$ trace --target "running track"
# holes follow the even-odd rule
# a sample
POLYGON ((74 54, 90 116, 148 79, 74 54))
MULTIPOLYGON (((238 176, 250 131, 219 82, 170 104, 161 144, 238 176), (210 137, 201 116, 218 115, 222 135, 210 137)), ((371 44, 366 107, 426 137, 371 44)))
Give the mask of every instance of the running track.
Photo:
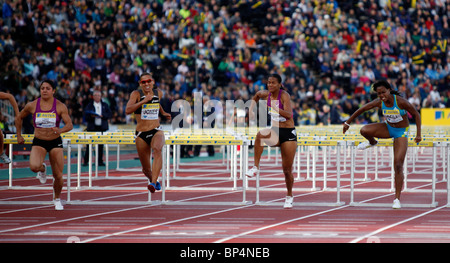
MULTIPOLYGON (((157 203, 146 205, 66 205, 64 211, 55 211, 53 205, 0 205, 0 243, 64 243, 68 242, 99 243, 237 243, 253 244, 258 243, 354 243, 379 242, 383 243, 428 242, 450 242, 450 208, 446 207, 447 198, 445 193, 438 193, 436 199, 438 206, 434 208, 405 208, 394 210, 388 207, 359 207, 349 206, 349 191, 343 191, 340 199, 346 203, 342 206, 296 206, 292 209, 287 210, 278 205, 267 205, 263 206, 254 204, 233 206, 213 205, 162 205, 157 203)), ((170 185, 182 188, 166 191, 166 199, 176 201, 242 201, 242 191, 231 189, 232 184, 231 180, 188 180, 189 176, 199 175, 193 172, 177 172, 177 176, 186 180, 172 180, 170 185), (229 190, 191 190, 202 186, 230 187, 229 190)), ((112 180, 105 180, 101 172, 94 182, 96 186, 111 186, 142 187, 142 190, 97 191, 84 188, 72 191, 72 200, 118 200, 147 201, 146 180, 119 179, 124 176, 141 176, 139 172, 110 172, 110 176, 118 179, 112 180)), ((0 200, 51 200, 52 194, 50 189, 16 190, 7 189, 7 181, 0 181, 0 200)), ((281 190, 261 191, 261 200, 268 202, 283 202, 285 194, 283 177, 281 171, 262 175, 273 180, 262 182, 262 186, 267 189, 277 187, 281 190)), ((336 194, 332 191, 300 191, 294 190, 295 202, 334 200, 336 194)), ((355 198, 359 201, 373 201, 391 203, 394 195, 388 191, 384 193, 376 192, 359 192, 355 198)), ((428 203, 430 193, 405 192, 402 196, 402 203, 415 202, 428 203)), ((14 180, 14 185, 51 187, 51 183, 42 185, 33 177, 14 180)), ((357 183, 359 187, 388 187, 388 183, 368 181, 357 183)), ((228 173, 212 168, 205 167, 209 171, 200 175, 227 177, 228 173)), ((429 189, 429 183, 408 183, 408 188, 429 189)), ((295 183, 294 188, 306 188, 311 186, 311 181, 303 180, 295 183)), ((255 201, 255 191, 248 190, 246 200, 255 201)), ((161 200, 161 192, 152 195, 152 200, 161 200)), ((429 176, 429 174, 411 174, 408 178, 429 176)), ((348 189, 349 181, 341 181, 342 189, 348 189)), ((439 182, 436 189, 444 189, 447 182, 439 182)), ((249 182, 251 188, 255 184, 254 180, 249 182)), ((82 185, 87 185, 87 181, 83 178, 82 185)), ((348 177, 348 173, 343 173, 342 178, 348 177)), ((333 187, 333 182, 328 182, 329 187, 333 187)), ((76 184, 73 177, 72 187, 76 184)), ((330 179, 334 175, 329 173, 330 179)))

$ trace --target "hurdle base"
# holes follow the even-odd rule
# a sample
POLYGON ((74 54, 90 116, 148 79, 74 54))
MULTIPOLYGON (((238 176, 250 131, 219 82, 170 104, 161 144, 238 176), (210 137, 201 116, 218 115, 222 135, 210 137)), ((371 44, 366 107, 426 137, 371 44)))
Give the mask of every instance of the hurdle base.
MULTIPOLYGON (((341 206, 345 205, 345 202, 293 202, 293 206, 295 207, 308 206, 329 206, 334 207, 341 206)), ((260 202, 255 202, 255 205, 264 206, 278 206, 283 207, 284 203, 285 202, 264 202, 258 201, 260 202)))
MULTIPOLYGON (((232 206, 239 206, 252 205, 252 201, 238 202, 218 202, 210 201, 212 202, 204 201, 205 202, 199 201, 198 202, 192 201, 163 201, 159 200, 147 201, 92 201, 70 200, 72 201, 61 200, 63 205, 106 205, 129 206, 129 205, 136 206, 143 205, 141 206, 153 205, 191 205, 195 206, 200 205, 209 205, 232 206)), ((0 201, 0 205, 47 205, 52 206, 54 205, 53 201, 0 201)))
MULTIPOLYGON (((62 200, 61 201, 64 206, 67 205, 160 205, 161 201, 158 200, 154 201, 88 201, 74 200, 70 201, 62 200)), ((0 201, 0 205, 50 205, 54 205, 53 201, 0 201)))
POLYGON ((174 201, 168 200, 161 203, 164 205, 191 205, 195 206, 200 205, 212 205, 231 206, 241 206, 252 205, 252 201, 238 202, 227 202, 213 201, 207 202, 209 201, 174 201))
MULTIPOLYGON (((54 205, 53 201, 0 201, 0 205, 54 205)), ((62 199, 63 205, 64 203, 62 199)))
MULTIPOLYGON (((392 203, 366 203, 356 202, 352 202, 348 204, 350 205, 348 206, 363 207, 387 207, 392 208, 392 203)), ((404 208, 434 208, 438 206, 438 202, 433 202, 435 203, 423 204, 403 204, 402 202, 401 207, 404 208)))
POLYGON ((244 189, 241 187, 199 187, 189 187, 185 186, 183 187, 173 186, 169 186, 171 187, 166 187, 166 190, 186 191, 231 191, 241 191, 244 189))
POLYGON ((65 203, 68 205, 113 205, 122 206, 132 205, 136 206, 143 205, 143 206, 148 205, 161 205, 162 202, 160 200, 148 201, 88 201, 75 200, 65 203))

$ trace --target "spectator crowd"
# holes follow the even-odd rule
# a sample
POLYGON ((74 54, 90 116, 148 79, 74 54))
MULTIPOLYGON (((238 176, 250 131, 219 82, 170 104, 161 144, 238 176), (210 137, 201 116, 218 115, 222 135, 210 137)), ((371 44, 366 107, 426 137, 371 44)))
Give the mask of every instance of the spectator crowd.
MULTIPOLYGON (((450 31, 449 27, 450 3, 445 0, 412 0, 400 1, 378 0, 355 1, 319 0, 199 0, 147 0, 108 1, 92 0, 1 0, 2 5, 0 21, 0 90, 12 93, 21 107, 39 95, 38 84, 45 79, 52 79, 57 85, 56 97, 67 105, 75 125, 84 124, 83 109, 91 101, 94 90, 101 90, 105 101, 114 113, 110 123, 117 124, 133 123, 132 116, 125 116, 125 106, 131 92, 138 87, 139 74, 152 71, 157 87, 163 91, 162 105, 169 113, 172 102, 182 98, 192 102, 193 92, 199 92, 211 99, 224 100, 250 99, 258 90, 265 88, 265 77, 272 72, 283 76, 284 88, 291 96, 294 106, 295 125, 340 124, 361 105, 374 98, 369 86, 377 79, 384 78, 419 110, 423 107, 450 107, 450 31)), ((366 123, 378 121, 378 112, 367 112, 355 122, 366 123)))

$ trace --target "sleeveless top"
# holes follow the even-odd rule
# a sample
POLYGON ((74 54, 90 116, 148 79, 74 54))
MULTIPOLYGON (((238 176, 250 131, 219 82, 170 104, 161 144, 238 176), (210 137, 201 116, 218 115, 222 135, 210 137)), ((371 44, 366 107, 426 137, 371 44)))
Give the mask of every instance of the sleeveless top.
MULTIPOLYGON (((140 114, 142 120, 157 120, 159 115, 160 102, 157 89, 153 89, 154 94, 152 98, 148 103, 144 104, 133 113, 137 114, 140 114)), ((139 90, 140 96, 140 100, 144 99, 145 97, 144 93, 140 88, 139 90)))
POLYGON ((33 115, 33 126, 36 128, 48 128, 59 127, 60 125, 61 118, 60 117, 57 113, 56 107, 57 103, 57 99, 54 98, 54 100, 52 108, 48 111, 43 111, 41 108, 40 103, 41 99, 40 96, 37 100, 35 112, 33 115))
MULTIPOLYGON (((285 122, 286 120, 287 119, 279 114, 279 113, 272 109, 271 104, 271 93, 269 93, 267 104, 269 112, 269 115, 271 115, 271 119, 274 121, 281 122, 285 122)), ((280 100, 281 96, 282 90, 280 90, 278 96, 277 100, 275 102, 279 109, 283 109, 284 111, 284 107, 280 100)))
POLYGON ((402 121, 403 120, 402 116, 406 114, 406 110, 398 108, 397 102, 396 95, 392 95, 394 96, 394 103, 392 107, 387 107, 382 100, 382 112, 388 122, 393 123, 398 123, 402 121))

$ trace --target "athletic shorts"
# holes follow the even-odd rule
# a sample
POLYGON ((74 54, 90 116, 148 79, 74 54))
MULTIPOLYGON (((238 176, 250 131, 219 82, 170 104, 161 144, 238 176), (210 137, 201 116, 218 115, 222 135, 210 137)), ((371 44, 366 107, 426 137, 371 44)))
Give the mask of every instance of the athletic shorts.
POLYGON ((161 130, 161 128, 159 127, 154 129, 153 129, 149 131, 141 132, 136 131, 135 136, 135 138, 139 137, 145 141, 148 145, 151 145, 151 142, 153 137, 157 132, 161 130))
POLYGON ((388 130, 391 137, 395 139, 396 138, 405 137, 407 138, 409 134, 409 126, 404 128, 396 128, 391 126, 386 122, 388 130))
POLYGON ((45 148, 47 152, 49 152, 54 148, 63 148, 63 144, 61 136, 53 140, 47 141, 49 140, 44 140, 36 138, 33 139, 32 146, 39 146, 45 148))
POLYGON ((278 136, 280 145, 285 142, 288 141, 297 141, 297 136, 296 129, 294 128, 287 128, 271 127, 271 131, 272 129, 278 136))

